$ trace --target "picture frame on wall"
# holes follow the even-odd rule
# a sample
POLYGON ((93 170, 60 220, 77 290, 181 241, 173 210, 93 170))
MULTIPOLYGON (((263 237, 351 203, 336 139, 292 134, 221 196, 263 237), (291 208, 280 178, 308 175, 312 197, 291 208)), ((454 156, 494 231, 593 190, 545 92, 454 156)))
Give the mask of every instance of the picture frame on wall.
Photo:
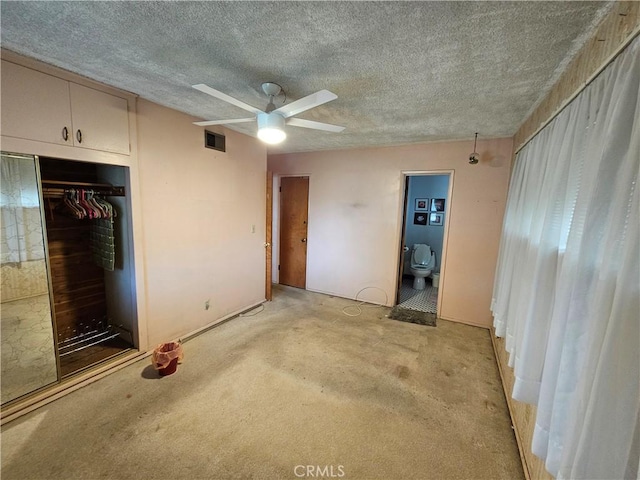
POLYGON ((415 208, 413 208, 417 211, 425 211, 429 210, 430 200, 431 199, 425 198, 416 198, 415 201, 415 208))
POLYGON ((427 221, 428 213, 416 212, 414 214, 414 219, 413 223, 416 225, 427 225, 427 221))
POLYGON ((430 204, 430 211, 435 212, 444 212, 445 208, 445 199, 441 198, 432 198, 430 204))
POLYGON ((429 218, 429 225, 434 226, 443 226, 444 214, 440 213, 430 213, 429 218))

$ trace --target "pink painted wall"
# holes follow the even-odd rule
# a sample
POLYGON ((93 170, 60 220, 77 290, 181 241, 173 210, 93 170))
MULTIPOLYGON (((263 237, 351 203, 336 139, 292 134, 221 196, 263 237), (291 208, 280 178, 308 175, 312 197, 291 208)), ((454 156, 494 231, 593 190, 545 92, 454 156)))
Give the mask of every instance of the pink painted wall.
POLYGON ((215 130, 226 135, 226 153, 204 148, 204 129, 191 124, 197 119, 140 99, 137 108, 139 155, 139 170, 142 213, 139 221, 142 225, 149 342, 151 349, 158 343, 172 340, 264 300, 265 252, 265 201, 266 149, 258 140, 226 129, 215 130), (208 300, 211 308, 205 309, 208 300))
POLYGON ((468 165, 468 157, 473 149, 473 141, 433 143, 395 147, 285 154, 269 156, 268 167, 276 175, 310 175, 307 277, 307 289, 352 298, 364 287, 376 287, 363 291, 358 298, 379 303, 393 304, 397 280, 398 257, 402 222, 403 172, 432 171, 453 171, 453 186, 448 221, 447 253, 440 281, 441 318, 489 327, 492 319, 489 309, 495 268, 509 179, 512 148, 512 139, 490 139, 477 142, 481 160, 478 165, 468 165))

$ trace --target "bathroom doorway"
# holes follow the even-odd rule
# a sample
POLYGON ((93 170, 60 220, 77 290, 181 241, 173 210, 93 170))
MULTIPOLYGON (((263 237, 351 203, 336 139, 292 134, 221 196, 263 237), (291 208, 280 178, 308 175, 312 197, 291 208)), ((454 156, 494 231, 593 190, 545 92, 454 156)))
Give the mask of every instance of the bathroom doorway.
POLYGON ((403 227, 399 256, 398 274, 398 288, 395 302, 399 307, 438 315, 444 276, 446 253, 446 244, 453 178, 453 171, 430 171, 428 172, 405 172, 403 227))

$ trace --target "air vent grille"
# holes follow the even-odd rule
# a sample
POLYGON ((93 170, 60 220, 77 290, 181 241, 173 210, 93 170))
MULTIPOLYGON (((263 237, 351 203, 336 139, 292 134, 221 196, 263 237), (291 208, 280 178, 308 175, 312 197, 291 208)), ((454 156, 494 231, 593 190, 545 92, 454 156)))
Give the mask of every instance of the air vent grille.
POLYGON ((213 132, 205 131, 205 147, 224 152, 226 151, 225 140, 225 136, 220 134, 215 133, 213 132))

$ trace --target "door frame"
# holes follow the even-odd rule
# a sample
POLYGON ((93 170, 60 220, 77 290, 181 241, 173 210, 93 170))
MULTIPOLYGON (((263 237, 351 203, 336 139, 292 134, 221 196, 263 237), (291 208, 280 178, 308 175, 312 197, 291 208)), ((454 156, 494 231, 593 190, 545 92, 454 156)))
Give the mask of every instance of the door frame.
MULTIPOLYGON (((444 229, 439 283, 436 316, 441 319, 442 299, 446 285, 445 281, 446 277, 446 272, 450 218, 451 207, 453 199, 453 193, 455 170, 450 170, 406 170, 401 171, 400 186, 400 197, 399 201, 400 209, 399 228, 397 257, 398 263, 396 271, 398 276, 396 284, 397 288, 401 285, 404 256, 404 243, 406 226, 405 222, 407 211, 408 200, 407 196, 408 192, 408 177, 417 176, 440 175, 449 175, 449 180, 447 196, 447 201, 445 202, 444 229)), ((396 296, 395 305, 398 304, 399 297, 397 289, 396 296)))
MULTIPOLYGON (((290 173, 282 174, 273 172, 272 217, 272 240, 271 244, 272 250, 272 283, 279 284, 279 275, 278 266, 280 262, 280 179, 286 177, 309 177, 308 214, 307 229, 309 228, 312 208, 311 202, 312 176, 310 173, 290 173)), ((306 268, 307 274, 309 263, 309 230, 307 230, 307 247, 306 268)))

